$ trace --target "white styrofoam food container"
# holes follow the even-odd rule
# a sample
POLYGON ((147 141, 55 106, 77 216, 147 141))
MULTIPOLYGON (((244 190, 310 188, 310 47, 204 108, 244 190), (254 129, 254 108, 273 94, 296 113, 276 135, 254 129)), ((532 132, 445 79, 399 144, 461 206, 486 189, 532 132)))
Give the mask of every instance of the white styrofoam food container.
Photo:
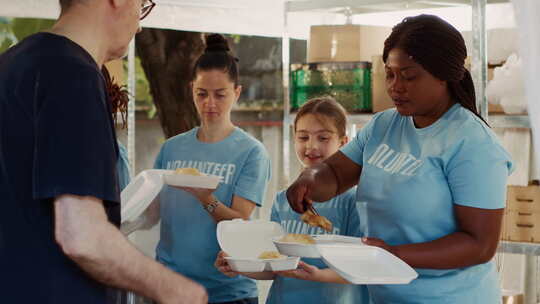
POLYGON ((372 246, 351 244, 344 244, 340 245, 332 244, 317 244, 317 248, 324 262, 341 276, 353 284, 408 284, 418 276, 415 270, 398 258, 381 248, 372 246))
POLYGON ((255 258, 251 259, 246 259, 230 257, 224 258, 227 260, 232 270, 239 272, 252 272, 275 271, 282 271, 296 269, 298 265, 300 257, 286 257, 278 259, 259 259, 255 258))
POLYGON ((220 182, 223 178, 221 176, 211 175, 199 175, 201 176, 186 174, 179 174, 172 170, 167 170, 167 172, 163 174, 164 183, 171 186, 184 187, 202 188, 209 189, 216 189, 220 182))
POLYGON ((362 244, 361 239, 359 238, 346 236, 336 235, 329 235, 326 234, 322 235, 311 235, 317 244, 305 244, 286 242, 280 242, 281 236, 272 238, 272 240, 275 245, 280 253, 285 255, 292 256, 302 257, 307 258, 320 258, 321 256, 318 250, 316 245, 319 244, 337 245, 344 244, 362 244))
POLYGON ((162 175, 168 170, 161 170, 154 169, 150 170, 145 170, 138 174, 126 187, 121 193, 121 214, 122 222, 132 221, 141 215, 159 193, 163 186, 162 175))
POLYGON ((265 251, 277 251, 271 240, 274 237, 283 235, 283 231, 281 227, 278 223, 258 220, 254 221, 246 221, 238 219, 230 221, 222 221, 217 224, 217 239, 221 249, 230 256, 226 258, 233 270, 240 272, 249 272, 278 271, 296 269, 299 261, 299 257, 286 257, 278 259, 258 259, 258 256, 265 251))

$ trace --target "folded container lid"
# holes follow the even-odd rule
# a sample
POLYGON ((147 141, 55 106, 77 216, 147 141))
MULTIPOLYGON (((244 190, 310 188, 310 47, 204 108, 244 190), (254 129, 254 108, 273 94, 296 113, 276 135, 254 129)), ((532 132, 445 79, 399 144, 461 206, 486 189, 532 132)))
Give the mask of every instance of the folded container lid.
POLYGON ((202 175, 198 176, 196 175, 182 174, 178 174, 173 171, 169 171, 165 174, 163 174, 163 179, 166 184, 171 186, 186 187, 200 188, 211 189, 216 189, 224 177, 212 175, 202 175))
POLYGON ((150 169, 152 170, 145 170, 138 174, 126 187, 121 193, 121 216, 122 222, 133 221, 142 214, 160 192, 164 184, 163 182, 162 175, 169 170, 150 169))
POLYGON ((318 244, 317 248, 324 262, 341 276, 350 282, 356 284, 408 284, 418 276, 415 270, 398 258, 381 248, 372 246, 351 244, 342 245, 330 244, 318 244))
POLYGON ((250 259, 257 258, 263 251, 277 251, 272 241, 272 237, 280 236, 284 234, 282 227, 277 222, 265 221, 261 220, 247 221, 239 219, 219 222, 217 226, 217 240, 222 250, 232 257, 237 258, 246 258, 250 259))

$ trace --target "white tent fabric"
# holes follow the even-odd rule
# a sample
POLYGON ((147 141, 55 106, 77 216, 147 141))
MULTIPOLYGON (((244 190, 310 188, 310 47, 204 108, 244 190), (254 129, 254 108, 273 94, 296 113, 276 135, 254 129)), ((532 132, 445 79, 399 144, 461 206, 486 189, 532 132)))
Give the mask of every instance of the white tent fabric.
MULTIPOLYGON (((146 27, 150 27, 202 32, 212 32, 273 37, 281 37, 284 30, 284 0, 155 0, 157 5, 152 13, 141 24, 146 27)), ((471 11, 470 6, 462 5, 454 7, 418 10, 413 10, 355 15, 353 22, 357 24, 391 26, 397 23, 406 16, 415 15, 421 13, 429 13, 438 15, 447 20, 461 30, 471 30, 471 11)), ((13 17, 27 17, 55 19, 59 13, 58 0, 0 0, 1 7, 0 16, 13 17)), ((342 24, 346 21, 344 15, 333 13, 329 11, 313 11, 298 13, 289 13, 287 18, 288 24, 287 29, 291 38, 307 39, 309 35, 309 26, 313 24, 342 24)), ((507 4, 492 4, 487 6, 487 28, 501 28, 514 27, 512 15, 507 13, 512 10, 511 5, 507 4)))
POLYGON ((540 20, 537 15, 540 11, 540 1, 536 0, 512 0, 514 7, 520 38, 520 52, 523 62, 523 68, 525 83, 526 98, 528 102, 528 111, 533 133, 533 142, 535 146, 537 171, 540 170, 540 139, 540 87, 537 83, 537 68, 540 67, 540 20))

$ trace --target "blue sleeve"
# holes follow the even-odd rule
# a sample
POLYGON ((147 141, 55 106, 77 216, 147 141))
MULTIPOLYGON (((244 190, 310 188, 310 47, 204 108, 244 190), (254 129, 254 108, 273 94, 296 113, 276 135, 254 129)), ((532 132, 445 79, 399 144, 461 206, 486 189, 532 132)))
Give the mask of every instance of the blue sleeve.
POLYGON ((505 207, 506 197, 507 178, 512 169, 512 163, 509 155, 499 144, 492 142, 483 143, 465 144, 461 147, 447 164, 447 177, 454 203, 459 205, 477 208, 488 209, 497 209, 505 207))
POLYGON ((131 178, 128 157, 127 150, 124 145, 120 142, 118 140, 119 154, 119 158, 117 164, 117 169, 119 181, 120 190, 123 190, 129 183, 131 178))
POLYGON ((375 121, 379 114, 375 114, 372 118, 357 134, 353 140, 339 150, 346 155, 350 159, 357 164, 363 167, 363 156, 364 148, 371 135, 375 121))
POLYGON ((250 151, 247 159, 241 170, 237 183, 234 190, 234 194, 253 202, 258 206, 261 206, 263 201, 271 174, 271 167, 270 160, 264 148, 264 147, 258 145, 250 151))
POLYGON ((167 142, 165 142, 162 146, 159 153, 158 154, 154 163, 154 169, 166 169, 163 163, 163 156, 164 152, 167 142))
POLYGON ((279 214, 277 206, 277 200, 278 198, 276 194, 276 197, 273 202, 271 210, 271 213, 270 220, 277 223, 281 224, 281 220, 279 214))

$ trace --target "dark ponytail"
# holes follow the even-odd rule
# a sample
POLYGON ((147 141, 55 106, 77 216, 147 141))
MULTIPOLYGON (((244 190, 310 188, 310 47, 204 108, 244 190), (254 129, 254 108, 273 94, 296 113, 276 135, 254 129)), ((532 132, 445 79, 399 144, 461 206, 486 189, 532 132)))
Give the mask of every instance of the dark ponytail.
POLYGON ((476 105, 476 99, 474 86, 470 72, 464 66, 467 52, 464 40, 461 34, 451 25, 437 16, 431 15, 419 15, 412 17, 407 17, 400 23, 393 27, 392 32, 384 44, 383 61, 386 62, 389 52, 395 48, 401 49, 431 74, 437 78, 447 82, 450 95, 453 100, 472 112, 483 121, 488 124, 479 114, 476 105))
POLYGON ((221 70, 227 73, 231 81, 237 86, 239 83, 238 59, 230 54, 230 49, 227 40, 221 34, 213 34, 205 36, 206 46, 203 54, 197 59, 193 67, 192 81, 195 79, 199 71, 207 71, 216 69, 221 70))

